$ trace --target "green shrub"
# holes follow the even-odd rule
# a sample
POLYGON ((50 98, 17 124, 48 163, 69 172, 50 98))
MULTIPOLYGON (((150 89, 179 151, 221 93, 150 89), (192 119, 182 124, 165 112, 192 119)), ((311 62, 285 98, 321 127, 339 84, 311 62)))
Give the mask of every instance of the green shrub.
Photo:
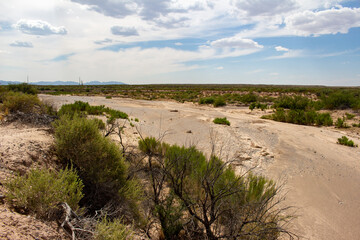
POLYGON ((213 104, 215 102, 215 98, 213 97, 203 97, 205 98, 200 98, 199 103, 200 104, 213 104))
POLYGON ((282 96, 277 99, 276 99, 273 107, 276 108, 280 108, 296 110, 304 110, 310 107, 312 103, 311 102, 307 97, 297 96, 292 96, 294 97, 288 96, 282 96))
MULTIPOLYGON (((270 211, 272 200, 277 193, 277 188, 275 183, 263 177, 256 176, 251 174, 247 177, 241 177, 237 176, 232 168, 216 156, 212 156, 207 160, 203 154, 193 147, 187 148, 174 145, 167 148, 165 155, 165 164, 167 175, 169 179, 170 187, 183 205, 186 206, 189 215, 197 219, 202 227, 208 239, 217 239, 220 233, 212 230, 222 227, 221 235, 226 239, 236 239, 237 234, 247 236, 252 236, 252 239, 276 239, 279 233, 278 223, 282 220, 270 211), (259 234, 255 236, 255 232, 259 234)), ((206 239, 204 235, 201 239, 206 239)))
POLYGON ((78 114, 82 114, 87 115, 85 114, 93 115, 97 115, 108 114, 110 118, 116 119, 120 118, 122 119, 126 119, 129 117, 126 113, 103 106, 105 105, 95 106, 91 106, 88 102, 76 101, 74 103, 70 104, 65 104, 59 109, 58 114, 60 116, 64 115, 68 115, 72 116, 76 113, 78 114))
POLYGON ((354 114, 346 113, 345 114, 347 119, 350 120, 354 118, 356 116, 354 114))
POLYGON ((244 103, 250 103, 255 102, 259 99, 258 98, 255 94, 251 93, 247 94, 245 94, 240 96, 240 101, 244 103))
POLYGON ((346 121, 344 117, 342 118, 338 118, 336 122, 335 123, 335 127, 338 128, 346 128, 350 127, 346 124, 345 120, 346 121))
POLYGON ((214 102, 213 105, 215 107, 225 106, 226 104, 225 99, 221 97, 217 97, 214 102))
POLYGON ((6 94, 2 96, 2 100, 3 104, 2 106, 3 110, 8 108, 9 112, 12 112, 20 111, 23 112, 28 113, 37 111, 41 111, 41 102, 37 96, 35 95, 27 94, 20 92, 7 92, 6 94))
POLYGON ((327 109, 339 109, 356 108, 360 101, 360 99, 355 97, 354 93, 349 91, 337 91, 339 92, 334 92, 322 98, 322 99, 324 103, 324 107, 327 109))
POLYGON ((128 177, 128 168, 120 148, 112 141, 101 134, 99 130, 98 122, 93 120, 80 117, 75 114, 72 119, 69 115, 64 115, 54 123, 55 131, 55 144, 58 158, 66 163, 72 163, 78 169, 80 177, 83 179, 85 186, 85 196, 84 201, 92 205, 91 207, 95 210, 102 208, 107 202, 112 200, 127 199, 131 203, 140 200, 139 187, 133 179, 128 177))
POLYGON ((6 197, 14 207, 33 213, 40 218, 50 218, 58 203, 65 202, 74 210, 78 210, 78 203, 83 196, 82 191, 84 185, 73 168, 68 168, 57 172, 46 170, 32 170, 26 175, 17 177, 5 184, 7 191, 6 197))
POLYGON ((112 96, 107 96, 104 98, 108 99, 112 99, 112 96))
POLYGON ((111 221, 106 218, 105 218, 97 224, 94 237, 95 240, 128 240, 133 239, 132 233, 133 234, 132 230, 122 223, 121 219, 115 219, 111 221))
POLYGON ((332 119, 330 114, 328 113, 319 113, 316 118, 315 121, 316 125, 321 126, 332 126, 333 124, 333 119, 332 119))
POLYGON ((10 91, 17 92, 21 92, 27 94, 36 95, 37 93, 37 89, 30 85, 26 83, 21 83, 23 84, 11 84, 7 86, 8 90, 10 91))
POLYGON ((230 126, 230 122, 228 121, 226 117, 222 118, 216 118, 212 121, 216 124, 219 124, 226 125, 230 126))
POLYGON ((290 123, 302 125, 309 125, 326 126, 330 126, 334 123, 329 113, 317 113, 316 111, 312 110, 307 110, 309 111, 298 109, 292 109, 285 111, 284 109, 280 108, 276 109, 275 113, 271 115, 265 116, 262 117, 266 119, 271 119, 277 121, 290 123))
POLYGON ((85 179, 97 182, 106 182, 110 180, 115 180, 122 184, 125 180, 126 176, 125 176, 127 167, 121 152, 116 144, 109 139, 102 136, 98 129, 98 122, 94 120, 79 117, 74 115, 73 119, 66 116, 61 117, 59 120, 55 122, 55 143, 58 156, 67 163, 72 162, 79 170, 81 176, 85 177, 85 179))
POLYGON ((353 140, 348 139, 346 136, 342 136, 341 138, 338 138, 338 142, 336 143, 343 145, 351 147, 358 147, 358 145, 354 144, 353 140))
POLYGON ((256 108, 257 104, 254 102, 253 102, 249 105, 249 109, 252 111, 256 108))

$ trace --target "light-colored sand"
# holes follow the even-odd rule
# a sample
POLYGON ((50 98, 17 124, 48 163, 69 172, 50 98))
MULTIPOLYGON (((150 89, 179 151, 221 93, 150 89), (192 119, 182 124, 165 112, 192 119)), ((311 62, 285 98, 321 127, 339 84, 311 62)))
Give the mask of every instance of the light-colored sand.
MULTIPOLYGON (((360 149, 343 146, 336 144, 337 138, 347 134, 332 128, 321 128, 295 125, 260 119, 261 113, 251 113, 248 109, 233 107, 215 108, 188 103, 183 104, 174 102, 156 101, 148 101, 128 99, 95 97, 57 96, 48 96, 42 95, 41 98, 51 101, 57 106, 77 100, 86 101, 94 105, 103 105, 126 112, 133 118, 138 118, 140 122, 134 123, 144 136, 158 136, 165 132, 164 141, 184 145, 196 144, 198 148, 209 154, 211 150, 211 139, 216 139, 217 152, 225 159, 238 159, 238 165, 243 164, 246 168, 255 167, 254 171, 272 178, 286 183, 285 188, 287 192, 286 204, 296 206, 299 217, 293 224, 293 230, 305 239, 341 240, 360 239, 360 149), (212 119, 225 116, 232 122, 230 127, 212 124, 212 119), (169 110, 179 110, 174 112, 169 110)), ((129 143, 136 144, 137 138, 136 129, 128 126, 125 135, 129 143)), ((359 137, 351 136, 356 143, 360 143, 359 137)))
MULTIPOLYGON (((18 173, 23 174, 33 168, 51 168, 54 166, 51 155, 48 151, 53 141, 52 135, 45 129, 30 127, 19 124, 11 124, 9 125, 0 125, 0 196, 5 194, 3 186, 4 182, 10 179, 18 173)), ((64 239, 69 239, 65 232, 60 228, 58 228, 56 222, 46 222, 36 219, 32 216, 25 215, 18 213, 11 209, 8 205, 1 201, 0 206, 0 239, 16 240, 49 239, 57 240, 64 239)))

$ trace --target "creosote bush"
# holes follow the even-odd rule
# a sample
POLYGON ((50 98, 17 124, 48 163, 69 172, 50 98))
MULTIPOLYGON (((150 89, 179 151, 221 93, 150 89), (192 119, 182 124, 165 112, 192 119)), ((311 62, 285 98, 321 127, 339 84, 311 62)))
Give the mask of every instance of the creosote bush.
POLYGON ((40 112, 41 110, 41 102, 37 96, 20 92, 8 92, 2 96, 2 109, 8 109, 9 112, 14 112, 18 111, 26 113, 35 112, 40 112))
POLYGON ((13 206, 18 209, 35 214, 37 217, 46 219, 51 218, 51 215, 56 208, 58 203, 65 202, 74 210, 78 209, 78 204, 83 195, 82 190, 84 185, 73 168, 66 168, 65 170, 61 170, 58 172, 46 170, 32 170, 24 176, 18 176, 11 180, 5 184, 7 191, 6 197, 13 206))
POLYGON ((331 126, 333 125, 333 121, 329 113, 319 113, 313 110, 308 110, 294 109, 286 110, 282 108, 277 108, 274 113, 270 115, 262 116, 263 119, 271 119, 277 121, 290 123, 302 125, 308 125, 327 126, 331 126))
POLYGON ((109 201, 128 201, 129 205, 135 208, 135 202, 141 198, 140 193, 140 187, 136 180, 132 179, 128 176, 128 166, 125 161, 123 154, 117 144, 108 138, 106 138, 100 133, 98 121, 81 117, 76 114, 72 117, 64 115, 54 123, 55 131, 55 144, 58 157, 66 164, 72 163, 79 172, 80 177, 84 182, 85 186, 84 190, 85 196, 82 202, 91 205, 92 210, 98 210, 105 206, 109 201))
POLYGON ((230 126, 230 122, 228 121, 226 117, 222 118, 216 118, 212 121, 216 124, 226 125, 230 126))
POLYGON ((73 116, 75 113, 80 114, 87 115, 85 114, 93 115, 97 115, 108 114, 110 118, 118 119, 117 118, 123 119, 127 119, 129 117, 126 113, 103 106, 105 105, 95 106, 91 106, 88 102, 76 101, 74 103, 70 104, 65 104, 59 109, 58 114, 60 116, 64 115, 68 115, 73 116))
POLYGON ((358 147, 358 145, 354 144, 353 140, 348 139, 346 136, 342 136, 341 138, 338 138, 338 142, 337 142, 338 144, 347 146, 352 147, 358 147))
POLYGON ((282 224, 289 219, 278 205, 280 201, 276 199, 279 189, 274 182, 263 177, 250 174, 246 176, 238 176, 230 165, 213 155, 208 158, 194 147, 183 147, 161 143, 154 138, 146 138, 139 141, 139 149, 148 156, 148 170, 150 174, 153 204, 161 228, 164 239, 250 239, 254 240, 271 239, 276 239, 284 232, 293 235, 282 228, 282 224), (165 183, 170 189, 164 189, 165 183))

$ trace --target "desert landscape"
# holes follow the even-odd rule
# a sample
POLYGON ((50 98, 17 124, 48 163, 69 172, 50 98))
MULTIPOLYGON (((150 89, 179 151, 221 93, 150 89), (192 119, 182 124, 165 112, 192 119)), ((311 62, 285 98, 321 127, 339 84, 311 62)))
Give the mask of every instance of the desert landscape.
POLYGON ((172 101, 151 101, 117 98, 108 99, 98 96, 59 96, 39 95, 42 100, 52 102, 56 107, 76 101, 83 101, 88 102, 92 105, 104 105, 128 113, 131 118, 138 118, 139 122, 133 127, 127 126, 124 139, 128 145, 136 145, 138 140, 138 131, 145 136, 153 136, 158 137, 165 133, 163 141, 174 144, 185 145, 196 145, 200 150, 209 153, 212 141, 215 140, 217 153, 222 154, 224 159, 238 160, 239 170, 244 166, 258 174, 262 174, 284 184, 285 203, 294 207, 293 211, 298 217, 292 223, 292 229, 303 239, 356 239, 360 237, 360 218, 358 214, 360 207, 360 175, 359 148, 351 148, 337 144, 336 139, 346 134, 357 142, 360 141, 358 134, 344 131, 330 127, 323 127, 303 126, 260 119, 264 112, 258 111, 251 112, 247 107, 228 106, 220 108, 216 108, 189 103, 179 103, 172 101), (211 121, 216 117, 226 117, 231 122, 231 126, 216 125, 211 121))

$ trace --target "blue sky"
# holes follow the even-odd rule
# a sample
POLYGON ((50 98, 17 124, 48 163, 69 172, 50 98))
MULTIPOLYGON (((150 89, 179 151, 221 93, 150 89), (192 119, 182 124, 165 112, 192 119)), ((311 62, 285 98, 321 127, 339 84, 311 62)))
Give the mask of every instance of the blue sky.
POLYGON ((80 77, 85 81, 120 81, 130 84, 171 83, 217 83, 322 85, 341 86, 360 86, 360 1, 323 0, 135 0, 14 0, 0 2, 0 80, 25 81, 28 74, 31 81, 76 81, 80 77))

